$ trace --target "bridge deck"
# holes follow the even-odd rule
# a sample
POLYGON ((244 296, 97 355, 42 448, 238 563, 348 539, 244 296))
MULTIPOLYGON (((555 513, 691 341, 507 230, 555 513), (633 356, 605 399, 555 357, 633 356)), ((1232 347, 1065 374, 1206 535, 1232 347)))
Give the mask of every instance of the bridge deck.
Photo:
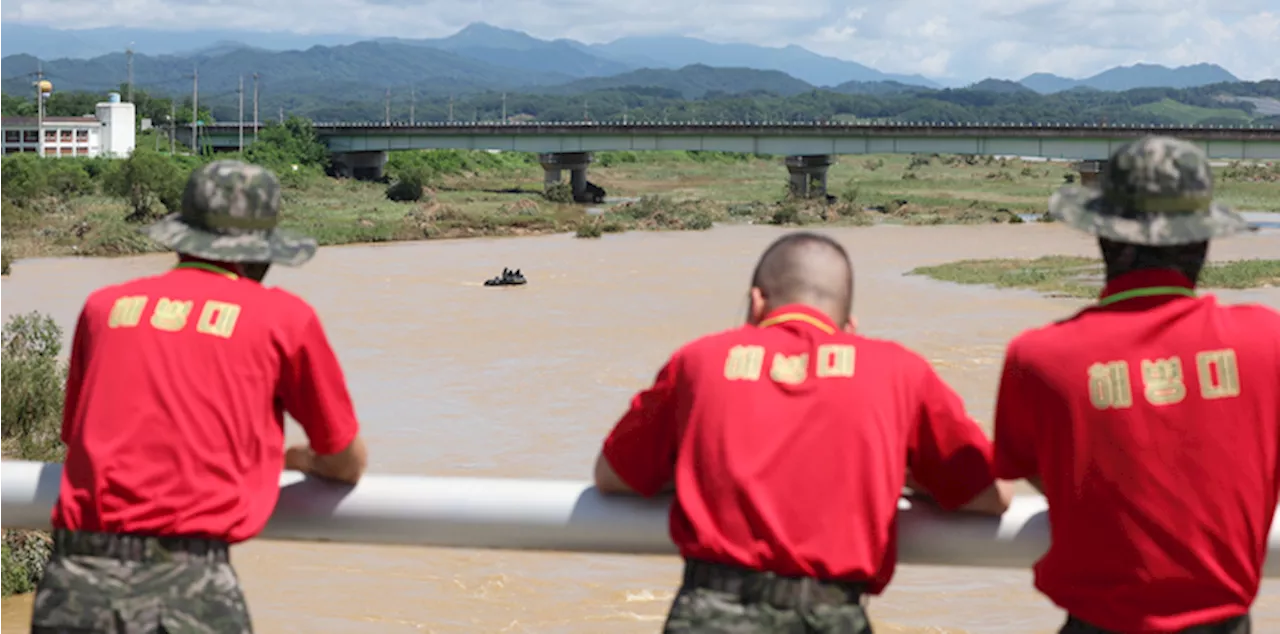
MULTIPOLYGON (((318 134, 333 152, 374 152, 423 149, 474 149, 537 152, 573 152, 619 150, 692 150, 743 152, 769 155, 923 153, 1023 155, 1073 160, 1106 158, 1118 146, 1134 138, 1152 134, 1175 136, 1198 142, 1214 159, 1280 160, 1280 128, 1256 127, 1017 124, 864 123, 824 122, 725 122, 600 122, 473 122, 381 123, 339 122, 314 124, 318 134)), ((237 147, 239 124, 217 124, 204 127, 202 143, 218 148, 237 147)))

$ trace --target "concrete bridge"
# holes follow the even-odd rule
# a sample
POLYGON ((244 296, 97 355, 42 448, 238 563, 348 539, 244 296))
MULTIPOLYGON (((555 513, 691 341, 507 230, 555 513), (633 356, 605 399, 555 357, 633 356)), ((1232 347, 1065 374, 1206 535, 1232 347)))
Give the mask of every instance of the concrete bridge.
MULTIPOLYGON (((318 135, 331 151, 337 174, 357 178, 381 178, 388 151, 436 149, 496 150, 540 153, 548 187, 560 181, 562 171, 568 170, 575 198, 582 201, 593 194, 585 175, 594 151, 684 150, 736 152, 783 156, 797 196, 825 195, 827 170, 836 155, 897 153, 1003 155, 1082 161, 1082 178, 1087 181, 1116 147, 1135 138, 1152 134, 1174 136, 1197 142, 1211 158, 1222 160, 1280 160, 1280 128, 1262 127, 1083 125, 1053 124, 958 124, 911 122, 867 123, 814 122, 599 122, 359 123, 314 123, 318 135)), ((222 152, 239 147, 240 125, 217 124, 201 127, 200 147, 222 152)))

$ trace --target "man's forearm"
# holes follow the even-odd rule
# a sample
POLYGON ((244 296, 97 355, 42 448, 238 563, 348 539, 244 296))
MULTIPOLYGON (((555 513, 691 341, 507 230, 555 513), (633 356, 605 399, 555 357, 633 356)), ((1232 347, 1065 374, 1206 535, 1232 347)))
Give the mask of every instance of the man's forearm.
MULTIPOLYGON (((1013 485, 1011 481, 996 480, 993 484, 976 495, 968 502, 956 509, 957 511, 995 515, 1001 515, 1008 510, 1013 498, 1013 485)), ((934 505, 938 504, 930 492, 917 483, 909 481, 907 488, 903 491, 904 496, 925 500, 934 505)))
POLYGON ((992 485, 980 493, 973 499, 958 510, 962 511, 995 515, 1001 515, 1008 510, 1013 498, 1013 486, 1011 482, 1003 480, 996 480, 992 485))
POLYGON ((362 476, 367 464, 367 449, 361 437, 356 437, 345 449, 334 454, 326 455, 318 455, 306 445, 292 447, 286 452, 285 468, 301 471, 310 475, 355 485, 362 476))

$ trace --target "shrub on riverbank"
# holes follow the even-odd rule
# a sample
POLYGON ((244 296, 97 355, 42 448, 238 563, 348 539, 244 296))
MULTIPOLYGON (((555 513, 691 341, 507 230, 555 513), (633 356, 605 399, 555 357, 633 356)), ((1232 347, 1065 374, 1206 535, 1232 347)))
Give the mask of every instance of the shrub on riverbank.
MULTIPOLYGON (((0 411, 0 431, 4 458, 40 461, 61 461, 66 451, 60 440, 61 418, 66 367, 58 358, 61 347, 61 330, 50 317, 37 313, 12 316, 4 325, 0 353, 0 385, 4 406, 0 411)), ((42 574, 50 552, 49 536, 42 532, 5 530, 0 538, 3 543, 3 582, 0 591, 4 596, 31 591, 42 574)))
POLYGON ((400 171, 397 180, 387 187, 386 194, 387 199, 396 202, 414 202, 422 200, 425 194, 425 189, 428 184, 428 175, 424 169, 409 169, 400 171))
MULTIPOLYGON (((1101 259, 1070 256, 1045 256, 1034 259, 1009 259, 967 260, 913 269, 908 275, 923 275, 942 281, 973 285, 992 285, 998 288, 1015 288, 1036 290, 1054 296, 1088 298, 1097 297, 1103 280, 1103 268, 1101 259)), ((1209 262, 1202 271, 1198 285, 1204 288, 1241 289, 1280 285, 1280 260, 1272 259, 1209 262)))
POLYGON ((772 206, 765 219, 770 225, 788 225, 832 224, 842 226, 867 226, 875 223, 875 219, 858 205, 851 202, 828 203, 824 201, 807 200, 787 198, 772 206))
POLYGON ((0 538, 3 546, 2 560, 3 574, 0 597, 33 592, 42 575, 51 554, 51 537, 47 532, 31 531, 5 530, 0 538))
POLYGON ((0 369, 4 407, 0 411, 0 437, 3 441, 3 456, 32 460, 56 461, 61 459, 64 449, 59 438, 66 365, 58 359, 61 348, 62 331, 50 317, 37 313, 11 316, 3 327, 0 369))

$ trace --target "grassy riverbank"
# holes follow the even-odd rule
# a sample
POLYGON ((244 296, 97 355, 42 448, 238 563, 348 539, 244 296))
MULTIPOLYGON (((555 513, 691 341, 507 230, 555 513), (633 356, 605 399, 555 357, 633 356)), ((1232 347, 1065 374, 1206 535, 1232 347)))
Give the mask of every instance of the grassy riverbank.
MULTIPOLYGON (((992 285, 999 288, 1015 288, 1036 290, 1053 296, 1088 298, 1097 297, 1103 278, 1102 262, 1098 259, 1069 256, 1045 256, 1034 259, 1010 259, 968 260, 914 269, 909 274, 927 276, 937 280, 963 284, 992 285)), ((1280 260, 1269 259, 1210 263, 1203 269, 1199 282, 1201 288, 1241 289, 1280 285, 1280 260)))
MULTIPOLYGON (((424 186, 419 201, 390 201, 386 184, 327 178, 321 174, 313 148, 286 136, 273 146, 262 141, 248 158, 276 168, 286 186, 282 225, 314 236, 324 245, 482 236, 512 236, 573 231, 582 238, 628 230, 700 230, 725 222, 809 225, 931 224, 1021 222, 1023 216, 1042 214, 1048 195, 1074 172, 1068 164, 982 157, 906 155, 844 157, 830 169, 828 190, 837 203, 789 200, 786 193, 787 173, 779 158, 737 154, 678 152, 600 152, 589 170, 589 179, 625 202, 596 207, 554 202, 542 194, 542 170, 533 154, 443 151, 393 153, 387 171, 392 181, 414 178, 424 186)), ((4 158, 3 269, 14 259, 66 255, 106 256, 142 253, 159 248, 136 232, 139 225, 179 206, 182 181, 201 158, 158 154, 141 144, 135 160, 123 161, 13 157, 4 158)), ((1232 167, 1220 169, 1221 196, 1226 202, 1250 209, 1280 209, 1280 200, 1268 195, 1280 180, 1280 168, 1232 167)))
MULTIPOLYGON (((64 449, 59 439, 66 365, 57 359, 61 348, 61 330, 48 316, 33 314, 12 316, 4 325, 0 358, 0 389, 4 404, 0 417, 0 434, 4 459, 46 461, 62 461, 64 449)), ((32 591, 50 554, 50 542, 47 532, 5 530, 0 538, 3 543, 2 560, 3 572, 0 590, 4 596, 32 591)))

